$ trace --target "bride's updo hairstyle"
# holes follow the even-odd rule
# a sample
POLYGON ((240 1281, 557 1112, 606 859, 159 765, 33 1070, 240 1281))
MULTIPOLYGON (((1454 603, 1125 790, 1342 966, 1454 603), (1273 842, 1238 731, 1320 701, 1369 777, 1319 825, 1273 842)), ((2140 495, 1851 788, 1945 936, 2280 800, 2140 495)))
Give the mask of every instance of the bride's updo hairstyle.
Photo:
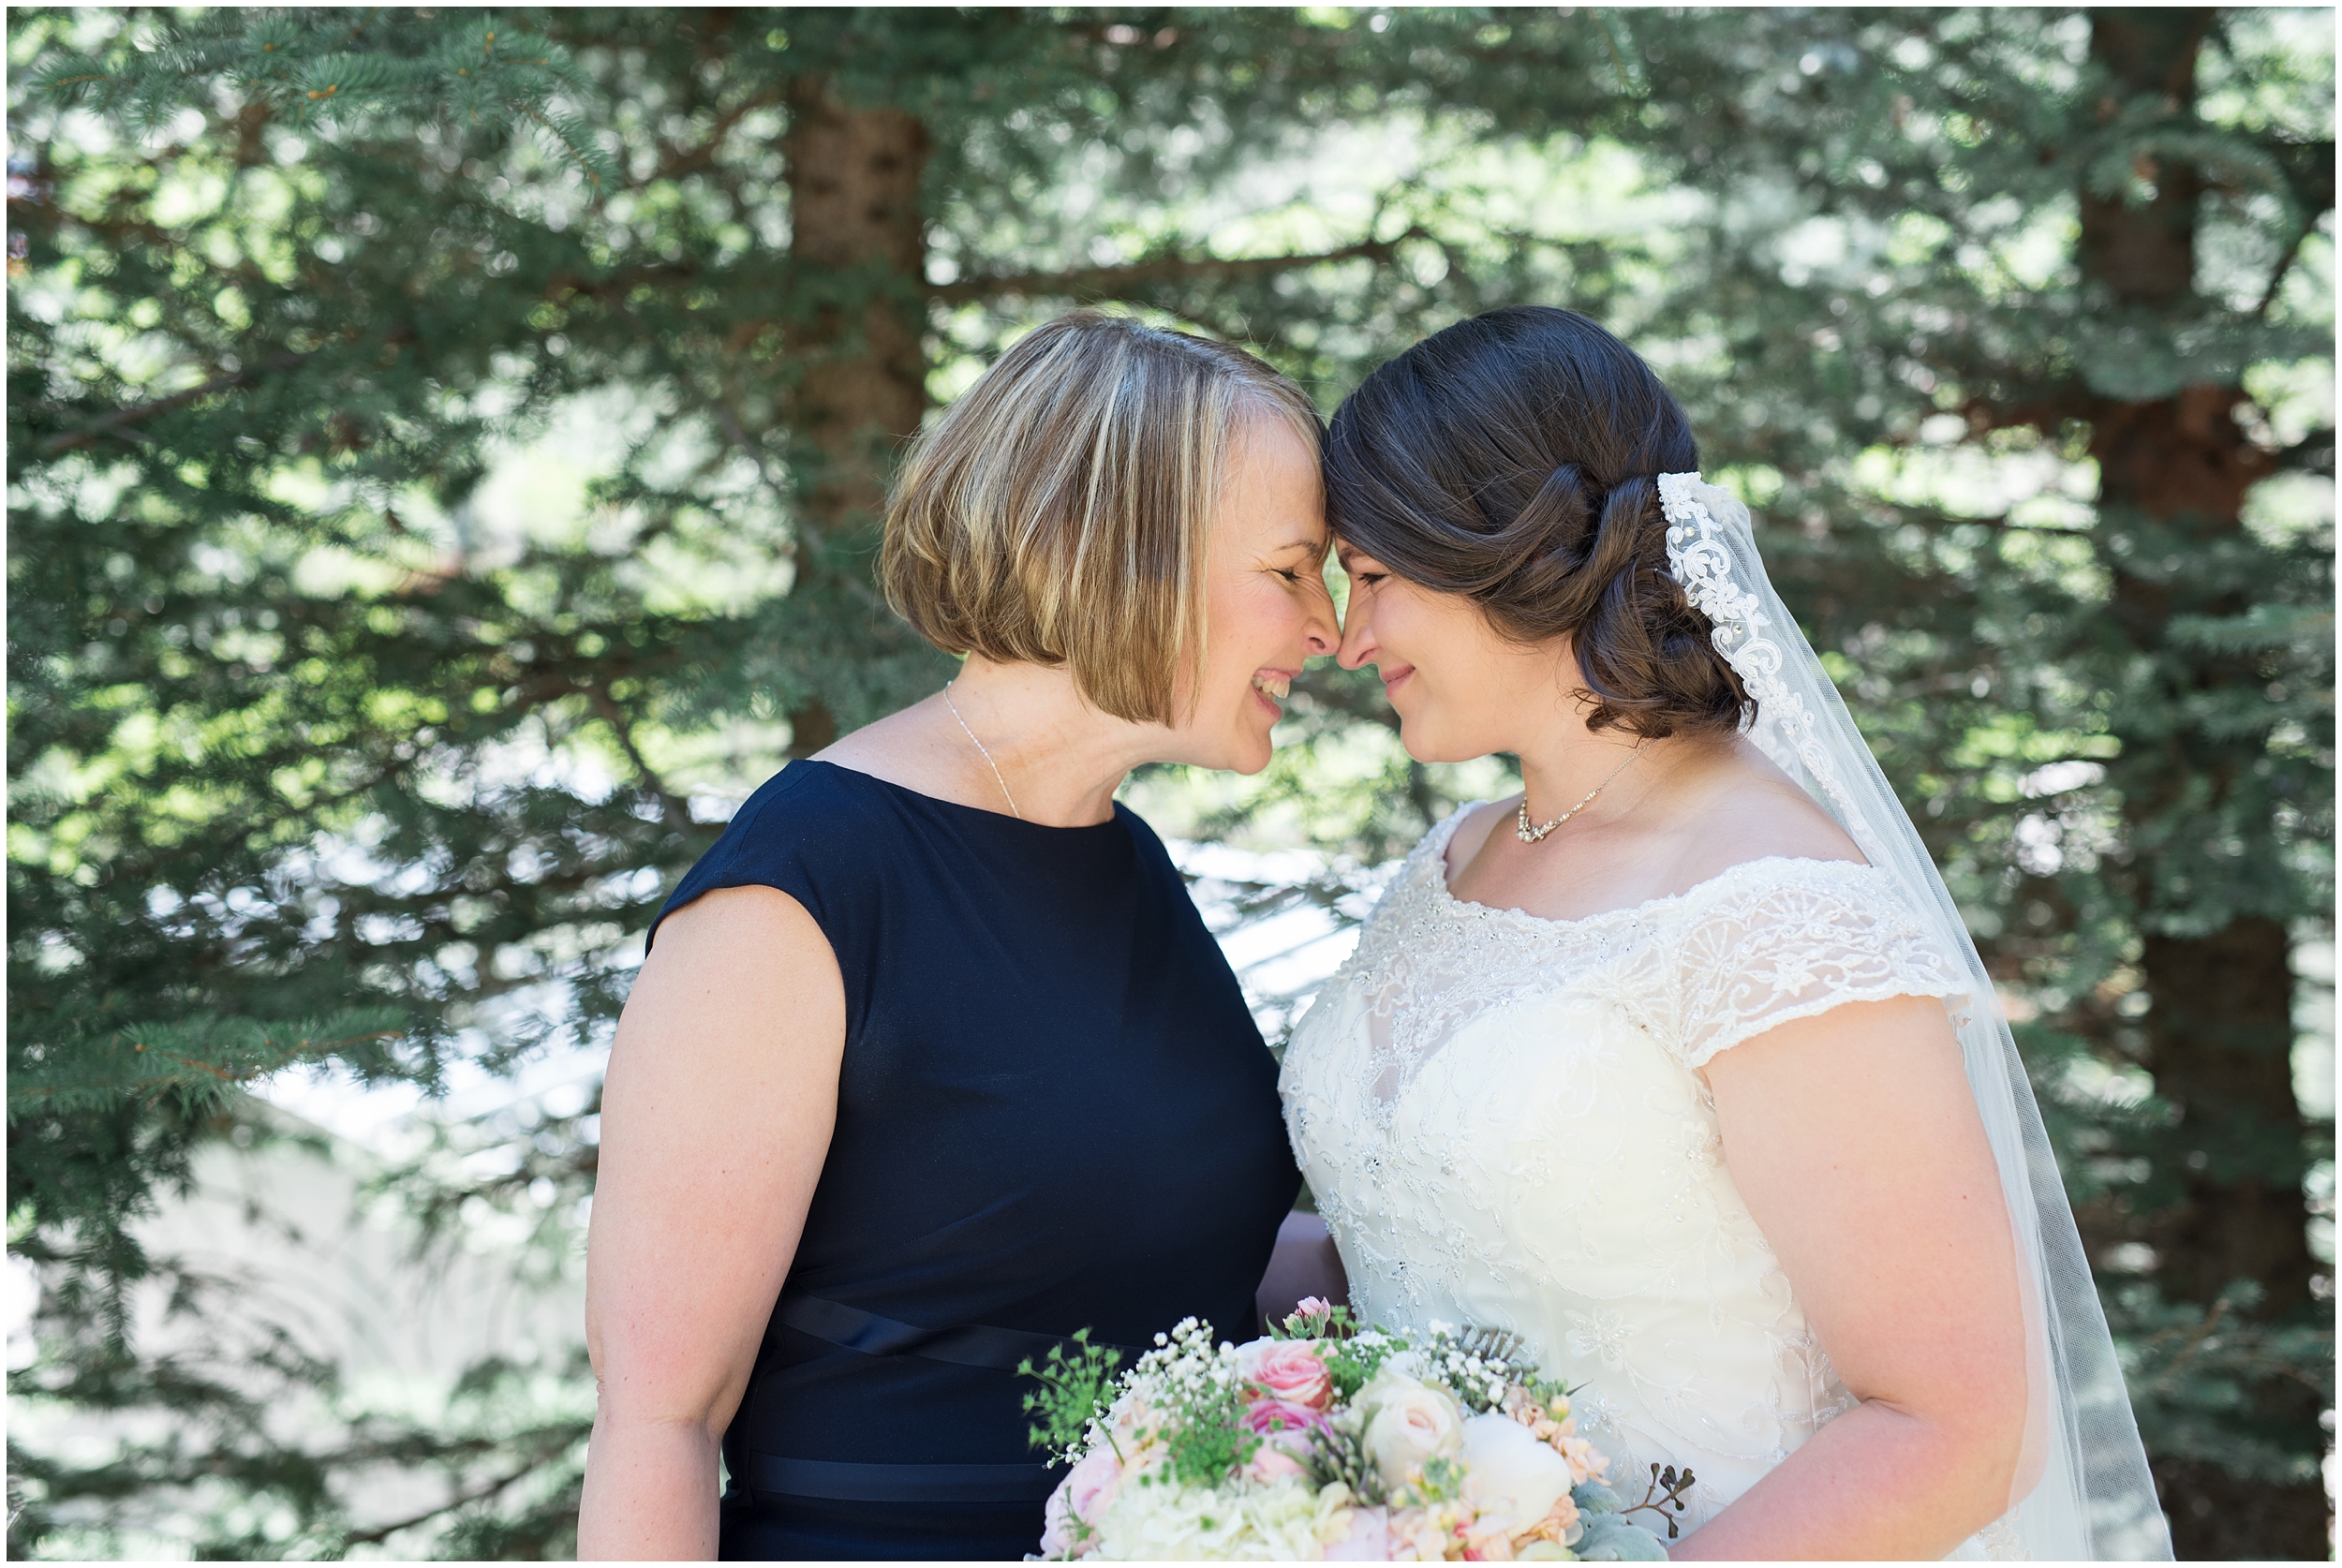
POLYGON ((1378 368, 1343 403, 1332 420, 1326 459, 1328 522, 1339 538, 1418 586, 1472 599, 1501 636, 1529 645, 1570 636, 1591 708, 1589 729, 1618 728, 1647 738, 1736 732, 1755 706, 1711 637, 1712 628, 1668 574, 1658 476, 1698 468, 1697 448, 1682 409, 1645 362, 1615 336, 1580 314, 1551 307, 1514 305, 1451 325, 1378 368))

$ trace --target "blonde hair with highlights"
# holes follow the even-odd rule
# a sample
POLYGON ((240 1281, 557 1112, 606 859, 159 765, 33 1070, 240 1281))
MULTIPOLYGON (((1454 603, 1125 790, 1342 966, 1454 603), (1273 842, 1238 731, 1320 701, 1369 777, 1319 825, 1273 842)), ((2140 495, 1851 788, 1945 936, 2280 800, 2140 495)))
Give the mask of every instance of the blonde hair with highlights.
POLYGON ((1233 449, 1249 424, 1263 416, 1284 422, 1316 452, 1324 431, 1315 408, 1298 386, 1241 348, 1113 315, 1083 310, 1054 319, 1020 338, 911 448, 890 499, 880 568, 888 602, 913 629, 944 651, 1068 669, 1086 700, 1124 720, 1178 723, 1181 674, 1201 667, 1205 640, 1205 568, 1210 524, 1233 449))

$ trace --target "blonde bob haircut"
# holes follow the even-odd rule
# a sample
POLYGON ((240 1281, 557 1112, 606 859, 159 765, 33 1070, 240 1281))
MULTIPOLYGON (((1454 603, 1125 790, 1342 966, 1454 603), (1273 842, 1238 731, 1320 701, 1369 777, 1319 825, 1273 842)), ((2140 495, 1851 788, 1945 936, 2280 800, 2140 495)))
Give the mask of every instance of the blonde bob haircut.
POLYGON ((914 629, 945 652, 1069 669, 1080 693, 1098 709, 1127 720, 1177 724, 1195 694, 1180 695, 1183 675, 1202 668, 1207 540, 1231 452, 1249 424, 1263 417, 1283 422, 1316 453, 1324 429, 1313 405, 1296 384, 1241 348, 1113 315, 1085 310, 1056 318, 1021 337, 911 447, 890 498, 880 568, 888 602, 914 629))

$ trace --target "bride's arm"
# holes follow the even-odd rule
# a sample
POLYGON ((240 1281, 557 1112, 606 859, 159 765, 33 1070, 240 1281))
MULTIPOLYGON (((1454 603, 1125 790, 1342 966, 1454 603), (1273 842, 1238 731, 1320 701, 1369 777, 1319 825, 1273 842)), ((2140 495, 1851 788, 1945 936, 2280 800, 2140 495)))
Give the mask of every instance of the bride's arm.
POLYGON ((1938 1559, 2008 1509, 2023 1443, 2027 1407, 2024 1328, 2013 1238, 1999 1178, 1942 1002, 1921 997, 1845 1005, 1814 1018, 1786 1024, 1719 1054, 1707 1065, 1730 1172, 1842 1380, 1862 1403, 1828 1425, 1734 1503, 1671 1549, 1675 1559, 1938 1559))
POLYGON ((668 917, 630 994, 615 1041, 603 1092, 598 1173, 587 1250, 586 1334, 599 1390, 579 1517, 580 1559, 714 1559, 718 1545, 718 1447, 744 1393, 758 1347, 793 1253, 833 1132, 845 1021, 842 981, 830 945, 800 903, 771 888, 747 887, 709 893, 668 917))

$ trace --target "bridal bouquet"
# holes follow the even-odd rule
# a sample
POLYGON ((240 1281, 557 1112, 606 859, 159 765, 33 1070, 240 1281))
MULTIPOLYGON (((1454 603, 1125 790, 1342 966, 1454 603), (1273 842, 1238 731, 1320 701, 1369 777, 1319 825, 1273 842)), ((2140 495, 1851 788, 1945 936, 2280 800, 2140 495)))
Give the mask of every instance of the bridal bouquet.
POLYGON ((1053 1351, 1046 1367, 1021 1368, 1044 1384, 1025 1404, 1040 1420, 1032 1440, 1072 1469, 1046 1503, 1043 1561, 1664 1561, 1658 1537, 1627 1516, 1681 1509, 1691 1473, 1657 1471, 1644 1499, 1631 1509, 1605 1482, 1606 1459, 1577 1433, 1566 1390, 1522 1358, 1517 1336, 1437 1325, 1416 1339, 1352 1324, 1347 1312, 1312 1298, 1269 1337, 1239 1346, 1214 1343, 1209 1324, 1186 1320, 1117 1379, 1118 1356, 1078 1336, 1075 1354, 1053 1351))

